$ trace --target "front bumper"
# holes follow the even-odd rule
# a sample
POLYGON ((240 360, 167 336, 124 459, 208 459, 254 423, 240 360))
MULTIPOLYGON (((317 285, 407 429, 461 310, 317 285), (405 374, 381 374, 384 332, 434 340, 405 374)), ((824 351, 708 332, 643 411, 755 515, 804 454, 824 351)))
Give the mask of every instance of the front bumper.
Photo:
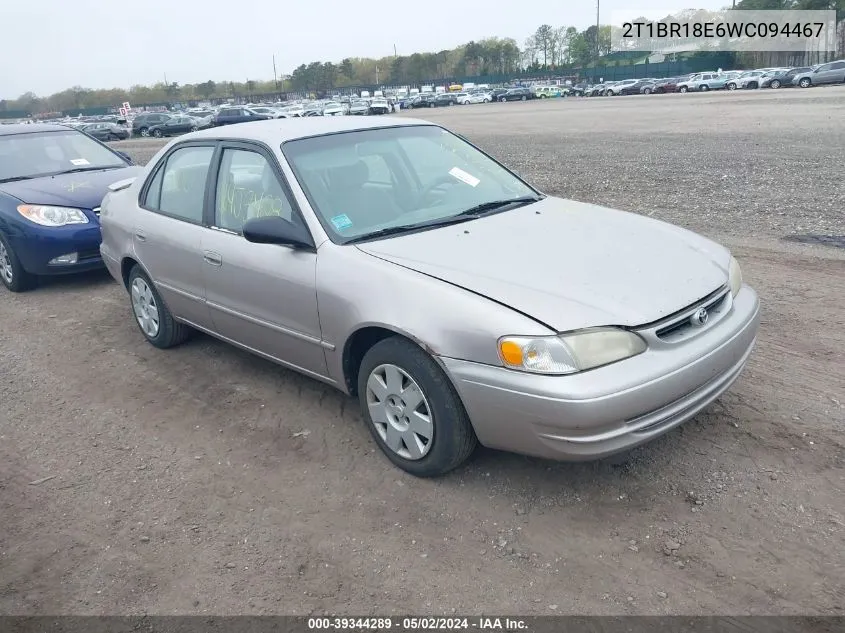
POLYGON ((572 461, 595 459, 626 451, 654 439, 693 417, 727 390, 739 376, 753 350, 759 324, 759 300, 752 288, 744 286, 733 301, 729 314, 693 338, 678 344, 651 348, 638 356, 593 370, 568 376, 539 376, 451 358, 440 358, 462 400, 480 442, 487 447, 547 458, 572 461))
POLYGON ((104 264, 100 252, 101 233, 99 223, 91 212, 85 211, 89 218, 89 224, 70 225, 59 227, 22 226, 17 224, 10 232, 9 240, 24 269, 31 274, 44 275, 58 275, 89 271, 102 268, 104 264), (77 263, 55 265, 49 263, 52 259, 74 252, 78 253, 77 263))

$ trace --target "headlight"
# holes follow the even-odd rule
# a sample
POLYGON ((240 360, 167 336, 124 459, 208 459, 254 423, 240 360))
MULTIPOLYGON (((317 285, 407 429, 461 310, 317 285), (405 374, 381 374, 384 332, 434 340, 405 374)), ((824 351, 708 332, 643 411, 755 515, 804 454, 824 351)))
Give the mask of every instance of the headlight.
POLYGON ((732 296, 735 297, 741 289, 743 283, 741 269, 737 260, 733 257, 731 257, 729 268, 729 280, 732 296))
POLYGON ((646 350, 646 342, 636 334, 617 328, 607 328, 587 329, 557 336, 541 337, 529 337, 509 336, 501 338, 498 343, 499 355, 504 365, 509 368, 538 374, 569 374, 594 368, 634 356, 646 350))
POLYGON ((62 207, 39 205, 19 205, 16 210, 24 217, 32 222, 43 226, 56 227, 72 224, 84 224, 89 222, 87 217, 80 209, 62 207))

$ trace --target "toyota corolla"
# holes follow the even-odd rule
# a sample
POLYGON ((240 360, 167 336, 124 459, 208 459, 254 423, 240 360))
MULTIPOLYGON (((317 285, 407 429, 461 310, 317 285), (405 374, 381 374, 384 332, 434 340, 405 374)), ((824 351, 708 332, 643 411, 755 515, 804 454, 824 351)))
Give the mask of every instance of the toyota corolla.
POLYGON ((167 144, 136 179, 113 184, 102 206, 103 257, 114 278, 127 289, 133 320, 151 345, 167 349, 198 329, 358 397, 363 418, 377 445, 394 464, 417 476, 436 476, 458 467, 478 445, 561 460, 593 459, 628 450, 657 437, 696 415, 734 383, 751 355, 759 324, 759 301, 727 249, 695 233, 643 216, 545 195, 469 142, 441 127, 424 121, 335 117, 304 120, 297 126, 270 120, 193 133, 167 144))

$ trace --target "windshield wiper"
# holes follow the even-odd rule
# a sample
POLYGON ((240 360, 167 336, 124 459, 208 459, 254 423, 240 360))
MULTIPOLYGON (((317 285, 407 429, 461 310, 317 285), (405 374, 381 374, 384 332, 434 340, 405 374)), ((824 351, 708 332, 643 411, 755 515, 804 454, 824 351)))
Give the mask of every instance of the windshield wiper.
POLYGON ((99 166, 79 167, 46 174, 46 176, 54 176, 75 173, 91 171, 97 171, 113 169, 116 169, 122 166, 116 165, 118 166, 99 166))
POLYGON ((0 183, 6 183, 20 181, 30 179, 33 177, 31 176, 17 176, 15 177, 11 177, 0 179, 0 183))
POLYGON ((452 225, 470 221, 482 217, 487 213, 494 210, 499 211, 526 205, 543 199, 537 196, 526 196, 524 197, 507 199, 483 203, 472 207, 455 215, 445 217, 425 222, 388 227, 360 236, 350 239, 345 243, 355 243, 422 229, 452 225))
POLYGON ((511 208, 515 208, 539 201, 543 198, 537 196, 523 196, 525 197, 512 198, 486 202, 472 207, 452 217, 467 217, 471 218, 480 217, 490 211, 502 211, 511 208))

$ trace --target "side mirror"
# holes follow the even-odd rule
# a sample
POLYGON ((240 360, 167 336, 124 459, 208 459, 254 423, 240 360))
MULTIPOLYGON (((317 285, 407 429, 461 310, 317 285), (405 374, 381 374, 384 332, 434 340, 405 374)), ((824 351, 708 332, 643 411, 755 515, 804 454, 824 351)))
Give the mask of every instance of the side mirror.
POLYGON ((268 216, 249 219, 243 226, 243 234, 246 240, 253 243, 285 245, 297 249, 314 249, 315 245, 312 237, 305 227, 291 222, 279 216, 268 216))
POLYGON ((130 164, 128 165, 133 165, 135 164, 133 160, 129 155, 124 152, 116 150, 112 150, 124 159, 130 164))

